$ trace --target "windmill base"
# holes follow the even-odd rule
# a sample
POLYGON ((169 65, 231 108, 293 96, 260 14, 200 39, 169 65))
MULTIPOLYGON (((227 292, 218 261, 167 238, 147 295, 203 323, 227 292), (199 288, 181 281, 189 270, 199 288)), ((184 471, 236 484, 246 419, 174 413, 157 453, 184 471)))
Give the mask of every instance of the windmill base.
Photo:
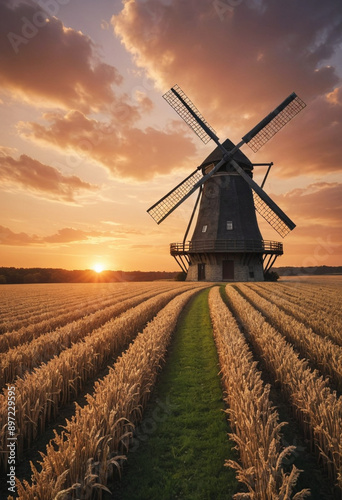
POLYGON ((217 254, 191 255, 186 281, 206 281, 210 282, 215 281, 249 282, 254 281, 264 281, 263 259, 261 254, 217 254))

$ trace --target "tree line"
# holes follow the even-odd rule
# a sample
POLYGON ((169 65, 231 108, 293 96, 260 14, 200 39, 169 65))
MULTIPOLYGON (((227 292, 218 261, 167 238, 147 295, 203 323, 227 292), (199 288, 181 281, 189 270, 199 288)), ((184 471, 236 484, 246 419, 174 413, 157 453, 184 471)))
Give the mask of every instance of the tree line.
MULTIPOLYGON (((72 283, 105 282, 140 281, 171 280, 185 280, 185 273, 176 272, 154 271, 104 271, 97 273, 92 270, 68 270, 57 268, 28 268, 0 267, 0 284, 17 284, 40 283, 72 283)), ((271 272, 276 275, 283 276, 320 275, 342 274, 342 266, 320 266, 318 267, 286 267, 272 268, 271 272)))
POLYGON ((132 271, 128 272, 124 271, 104 271, 97 273, 92 270, 72 270, 44 268, 28 268, 0 267, 0 284, 17 284, 40 283, 71 283, 106 282, 137 281, 172 280, 180 279, 178 272, 154 272, 132 271))

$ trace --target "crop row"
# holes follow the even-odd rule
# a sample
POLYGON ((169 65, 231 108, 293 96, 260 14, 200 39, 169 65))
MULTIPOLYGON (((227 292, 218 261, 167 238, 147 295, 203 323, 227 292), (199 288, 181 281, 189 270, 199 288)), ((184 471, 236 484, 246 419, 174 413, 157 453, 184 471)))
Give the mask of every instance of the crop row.
MULTIPOLYGON (((125 312, 118 318, 110 321, 87 337, 82 341, 63 351, 47 363, 17 379, 15 383, 16 401, 16 422, 18 435, 17 446, 18 458, 22 456, 23 450, 30 447, 33 441, 45 428, 46 423, 54 418, 59 407, 74 399, 81 390, 85 382, 95 377, 111 358, 119 354, 125 346, 146 323, 152 319, 154 315, 172 299, 185 288, 178 288, 162 293, 125 312)), ((6 450, 7 396, 6 392, 0 396, 0 441, 2 450, 6 450)), ((2 467, 6 467, 7 454, 2 452, 0 459, 2 463, 2 467)), ((188 285, 187 288, 194 288, 199 285, 188 285)))
POLYGON ((33 500, 40 498, 51 500, 58 497, 59 500, 74 498, 90 498, 96 488, 105 489, 113 468, 118 467, 128 446, 133 426, 141 414, 139 409, 143 407, 154 383, 179 315, 185 304, 199 288, 181 294, 164 307, 154 319, 136 338, 129 348, 117 361, 106 377, 96 384, 93 396, 87 396, 88 404, 81 408, 77 406, 75 416, 66 424, 65 431, 60 435, 56 434, 54 439, 47 447, 47 452, 41 461, 42 469, 39 473, 33 466, 32 485, 26 482, 18 483, 18 492, 21 500, 33 500))
POLYGON ((28 327, 33 328, 34 326, 44 322, 54 320, 69 311, 77 310, 81 307, 86 310, 87 308, 95 310, 98 305, 104 302, 110 302, 114 297, 119 295, 121 291, 117 290, 112 294, 108 294, 105 298, 100 296, 88 297, 84 297, 77 295, 70 297, 64 301, 56 301, 48 305, 44 304, 40 310, 28 311, 20 316, 13 315, 10 320, 2 325, 2 329, 3 333, 13 333, 19 330, 23 330, 28 327))
POLYGON ((305 294, 301 295, 301 301, 296 297, 289 299, 283 295, 282 291, 277 288, 267 288, 253 285, 251 288, 255 290, 266 299, 274 303, 288 314, 294 317, 305 325, 312 328, 318 334, 323 337, 327 337, 342 347, 342 319, 338 314, 340 306, 336 303, 333 309, 328 312, 321 307, 318 303, 311 304, 307 303, 305 294))
POLYGON ((341 318, 342 314, 339 307, 341 290, 338 287, 331 291, 325 286, 312 286, 308 284, 296 284, 296 286, 292 286, 285 283, 269 284, 271 283, 258 283, 256 286, 263 288, 287 299, 291 302, 306 307, 304 308, 314 309, 318 312, 329 315, 336 314, 341 318))
MULTIPOLYGON (((155 287, 156 283, 151 282, 149 283, 124 283, 106 284, 106 288, 101 284, 78 284, 78 286, 72 285, 50 289, 49 285, 40 285, 40 288, 34 290, 34 295, 30 297, 29 285, 23 287, 28 295, 24 307, 20 303, 22 291, 18 289, 18 296, 16 300, 12 299, 13 304, 9 303, 7 315, 0 320, 0 333, 12 332, 27 327, 34 328, 34 324, 39 327, 38 323, 51 319, 56 319, 60 315, 72 310, 76 311, 81 307, 83 309, 92 308, 96 311, 96 303, 99 307, 103 303, 108 303, 117 296, 133 294, 140 290, 146 291, 151 288, 155 287), (44 295, 40 295, 43 290, 47 293, 44 295)), ((11 292, 7 297, 5 287, 5 291, 0 290, 0 297, 5 301, 11 297, 11 292)), ((157 284, 160 288, 169 286, 171 283, 161 282, 157 284)))
POLYGON ((122 288, 124 283, 114 287, 108 287, 101 290, 97 286, 92 286, 92 283, 87 286, 77 284, 66 287, 63 285, 25 285, 24 287, 11 285, 0 288, 0 296, 1 300, 0 309, 0 331, 12 330, 18 328, 18 326, 12 327, 13 323, 22 320, 23 324, 20 326, 31 323, 31 319, 38 315, 46 313, 55 308, 59 308, 67 305, 75 301, 83 302, 92 300, 101 296, 101 291, 106 295, 117 292, 118 286, 122 288))
POLYGON ((330 474, 342 489, 342 400, 328 388, 328 381, 323 379, 317 372, 309 369, 307 360, 301 360, 291 345, 287 343, 280 333, 267 322, 264 317, 231 286, 227 286, 226 291, 234 312, 238 316, 239 320, 246 330, 255 349, 263 359, 267 368, 274 378, 280 385, 282 390, 292 406, 293 410, 313 444, 315 444, 330 474))
POLYGON ((90 303, 82 303, 81 307, 79 298, 76 303, 64 308, 62 314, 52 314, 47 318, 41 320, 15 331, 10 331, 5 333, 0 336, 0 352, 5 352, 9 349, 17 346, 21 344, 29 342, 36 338, 57 328, 70 323, 96 311, 109 305, 114 301, 129 297, 132 295, 132 291, 127 291, 125 294, 118 292, 113 297, 98 298, 89 304, 90 303))
POLYGON ((340 391, 342 391, 342 348, 332 342, 327 338, 323 338, 315 333, 312 329, 307 327, 298 321, 291 315, 286 313, 276 305, 267 300, 245 285, 238 285, 238 288, 253 306, 259 310, 267 319, 289 342, 294 344, 295 348, 299 351, 301 355, 309 360, 318 368, 323 375, 330 377, 334 386, 340 391))
POLYGON ((29 371, 50 359, 88 335, 93 331, 120 314, 146 300, 158 294, 160 288, 156 287, 145 293, 138 292, 133 298, 126 299, 126 294, 116 298, 112 304, 106 307, 106 302, 101 304, 104 308, 87 315, 76 321, 71 322, 53 332, 41 336, 12 349, 5 353, 0 360, 0 387, 13 382, 16 376, 22 376, 27 371, 29 371))
MULTIPOLYGON (((249 347, 234 318, 220 297, 219 288, 215 287, 209 293, 209 305, 214 335, 220 362, 222 380, 225 391, 231 425, 234 431, 230 436, 237 444, 242 465, 232 460, 227 461, 226 465, 234 468, 237 472, 238 480, 246 485, 250 494, 249 498, 257 498, 261 500, 267 500, 271 498, 277 498, 290 499, 300 471, 294 466, 289 474, 284 473, 282 466, 282 460, 294 451, 294 446, 281 449, 281 435, 280 430, 285 423, 279 423, 279 417, 269 398, 270 386, 264 384, 249 347)), ((308 495, 308 490, 303 490, 294 497, 298 500, 308 495)))

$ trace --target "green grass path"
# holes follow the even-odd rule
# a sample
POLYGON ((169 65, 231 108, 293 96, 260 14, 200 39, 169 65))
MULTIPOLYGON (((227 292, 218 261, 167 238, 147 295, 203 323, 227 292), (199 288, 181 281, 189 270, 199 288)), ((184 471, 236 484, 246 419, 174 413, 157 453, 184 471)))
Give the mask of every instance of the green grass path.
POLYGON ((208 306, 208 290, 203 290, 186 307, 182 313, 170 347, 167 362, 159 378, 157 385, 140 426, 125 468, 120 486, 114 490, 114 498, 125 500, 169 500, 174 499, 211 500, 230 499, 237 490, 237 482, 233 471, 223 465, 226 458, 237 458, 227 437, 229 429, 223 410, 224 406, 218 373, 219 369, 217 354, 213 338, 208 306))

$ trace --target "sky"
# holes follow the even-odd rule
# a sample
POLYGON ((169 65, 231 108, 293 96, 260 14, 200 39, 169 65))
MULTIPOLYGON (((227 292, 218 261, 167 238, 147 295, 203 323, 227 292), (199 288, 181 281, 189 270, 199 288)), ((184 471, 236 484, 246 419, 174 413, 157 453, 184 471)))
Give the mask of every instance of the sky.
MULTIPOLYGON (((161 96, 177 83, 191 99, 223 141, 228 137, 235 143, 294 90, 305 102, 307 107, 256 154, 244 145, 242 150, 253 163, 274 162, 264 189, 297 225, 284 240, 261 219, 260 228, 264 239, 284 242, 284 255, 277 260, 277 266, 301 266, 341 265, 342 234, 341 227, 342 203, 342 2, 337 0, 59 0, 0 0, 0 266, 88 269, 98 265, 110 270, 175 271, 179 268, 169 253, 169 243, 182 241, 195 199, 191 197, 158 226, 145 211, 195 169, 214 148, 214 142, 204 145, 161 96)), ((266 167, 254 167, 254 179, 261 184, 266 167)))

